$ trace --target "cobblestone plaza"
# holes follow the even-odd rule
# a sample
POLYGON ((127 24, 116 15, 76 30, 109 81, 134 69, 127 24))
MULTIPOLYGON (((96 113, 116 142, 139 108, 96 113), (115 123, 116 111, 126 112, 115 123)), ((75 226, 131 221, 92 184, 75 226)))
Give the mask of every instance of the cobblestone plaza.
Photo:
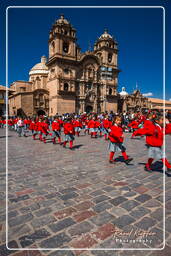
MULTIPOLYGON (((8 139, 8 238, 10 248, 73 248, 73 251, 54 251, 50 250, 24 251, 15 251, 7 250, 5 246, 5 189, 6 185, 5 162, 5 129, 0 129, 1 157, 0 175, 1 179, 0 194, 0 255, 31 256, 72 256, 76 255, 89 256, 142 255, 146 256, 151 255, 159 256, 170 255, 171 249, 171 178, 165 175, 166 185, 166 250, 158 251, 147 250, 133 251, 114 250, 108 251, 92 250, 96 248, 146 248, 163 248, 163 179, 162 166, 160 162, 153 165, 154 172, 150 173, 144 172, 144 164, 147 159, 147 151, 144 138, 130 139, 131 134, 125 134, 125 143, 128 155, 135 159, 127 166, 119 155, 115 164, 108 164, 108 142, 103 138, 91 139, 88 135, 84 136, 83 134, 74 141, 74 150, 66 149, 57 144, 53 145, 49 139, 46 144, 37 140, 33 141, 31 136, 19 138, 15 132, 9 130, 8 139), (74 248, 92 248, 90 251, 74 250, 74 248), (149 231, 143 238, 141 232, 149 231)), ((171 160, 171 136, 166 136, 166 153, 169 160, 171 160)))

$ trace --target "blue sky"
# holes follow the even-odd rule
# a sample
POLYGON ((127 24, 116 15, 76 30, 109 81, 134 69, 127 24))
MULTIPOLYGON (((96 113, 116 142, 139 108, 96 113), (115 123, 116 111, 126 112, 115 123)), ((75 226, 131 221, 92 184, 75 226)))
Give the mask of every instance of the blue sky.
MULTIPOLYGON (((102 34, 106 27, 110 34, 114 36, 118 42, 119 50, 119 67, 122 71, 119 75, 119 92, 124 85, 129 93, 133 91, 137 82, 142 93, 153 92, 153 97, 157 97, 161 98, 163 93, 163 10, 160 8, 123 8, 104 8, 100 9, 84 8, 44 8, 28 8, 18 9, 9 9, 9 38, 8 43, 9 67, 8 65, 9 74, 8 78, 9 84, 17 80, 28 80, 28 72, 36 63, 40 62, 40 57, 45 54, 48 58, 48 42, 49 32, 52 25, 62 12, 66 16, 77 30, 78 45, 80 45, 82 52, 87 51, 90 42, 92 47, 97 38, 102 34)), ((0 43, 0 48, 2 51, 0 63, 0 84, 5 85, 5 7, 13 5, 54 5, 58 6, 65 5, 103 5, 107 6, 111 5, 115 6, 119 5, 164 6, 166 9, 166 86, 166 99, 171 99, 171 90, 170 86, 171 76, 169 70, 171 65, 170 58, 170 52, 167 47, 171 43, 169 31, 167 30, 169 26, 169 10, 168 1, 153 0, 145 1, 138 0, 134 1, 123 0, 113 1, 58 1, 53 0, 45 1, 28 1, 24 1, 4 1, 1 7, 1 31, 2 39, 0 43)))

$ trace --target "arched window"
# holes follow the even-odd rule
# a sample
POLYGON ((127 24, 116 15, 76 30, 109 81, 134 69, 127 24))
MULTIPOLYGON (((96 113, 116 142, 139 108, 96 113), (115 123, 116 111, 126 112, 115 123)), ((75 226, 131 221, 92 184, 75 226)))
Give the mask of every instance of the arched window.
POLYGON ((69 49, 69 44, 67 42, 63 42, 63 51, 64 53, 68 53, 69 49))
POLYGON ((109 95, 112 95, 112 88, 109 88, 109 95))
POLYGON ((110 52, 108 55, 108 62, 111 63, 112 61, 112 54, 110 52))
POLYGON ((68 91, 69 87, 68 83, 64 83, 64 91, 68 91))

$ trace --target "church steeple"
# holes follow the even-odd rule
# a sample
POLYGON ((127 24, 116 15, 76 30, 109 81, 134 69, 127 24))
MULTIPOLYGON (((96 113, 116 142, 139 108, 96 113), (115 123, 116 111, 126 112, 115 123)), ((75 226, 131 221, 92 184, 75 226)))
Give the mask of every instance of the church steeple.
POLYGON ((60 55, 66 57, 75 58, 76 56, 76 31, 70 23, 64 16, 65 15, 61 14, 59 19, 52 25, 52 28, 50 32, 49 39, 49 56, 50 58, 54 56, 55 55, 60 55))

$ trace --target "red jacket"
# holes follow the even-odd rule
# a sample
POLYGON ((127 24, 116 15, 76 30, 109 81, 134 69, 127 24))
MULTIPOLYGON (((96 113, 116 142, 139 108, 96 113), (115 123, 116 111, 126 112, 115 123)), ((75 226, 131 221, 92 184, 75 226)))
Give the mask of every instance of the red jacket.
POLYGON ((29 128, 31 130, 37 131, 38 130, 38 126, 36 122, 32 121, 31 122, 29 128))
POLYGON ((111 127, 111 123, 108 119, 104 119, 103 122, 103 127, 107 129, 111 127))
POLYGON ((75 132, 74 131, 74 127, 72 123, 68 122, 66 123, 64 123, 64 134, 73 134, 73 136, 75 132))
POLYGON ((129 126, 127 127, 132 127, 134 129, 138 129, 139 122, 135 120, 133 121, 127 125, 129 126))
POLYGON ((88 128, 95 128, 95 121, 94 120, 90 120, 88 123, 88 128))
POLYGON ((121 127, 116 125, 114 125, 110 128, 111 130, 109 134, 109 138, 111 142, 118 143, 122 143, 124 139, 123 135, 123 131, 121 127))
POLYGON ((82 128, 82 124, 81 121, 75 120, 73 122, 74 127, 78 127, 82 128))
POLYGON ((49 127, 48 123, 46 123, 42 122, 41 129, 42 133, 47 134, 49 129, 49 127))
POLYGON ((163 128, 157 124, 152 124, 147 127, 145 127, 136 131, 137 134, 136 135, 140 134, 141 135, 146 135, 146 142, 149 146, 156 147, 161 147, 163 144, 163 139, 165 134, 168 134, 168 130, 164 128, 163 128))
POLYGON ((52 124, 52 130, 55 131, 60 131, 61 130, 61 126, 59 120, 57 121, 53 121, 52 124))
POLYGON ((171 123, 167 123, 169 124, 166 124, 166 132, 165 130, 166 134, 171 134, 171 123))
POLYGON ((101 123, 99 121, 95 121, 95 127, 93 128, 97 128, 101 127, 101 123))

